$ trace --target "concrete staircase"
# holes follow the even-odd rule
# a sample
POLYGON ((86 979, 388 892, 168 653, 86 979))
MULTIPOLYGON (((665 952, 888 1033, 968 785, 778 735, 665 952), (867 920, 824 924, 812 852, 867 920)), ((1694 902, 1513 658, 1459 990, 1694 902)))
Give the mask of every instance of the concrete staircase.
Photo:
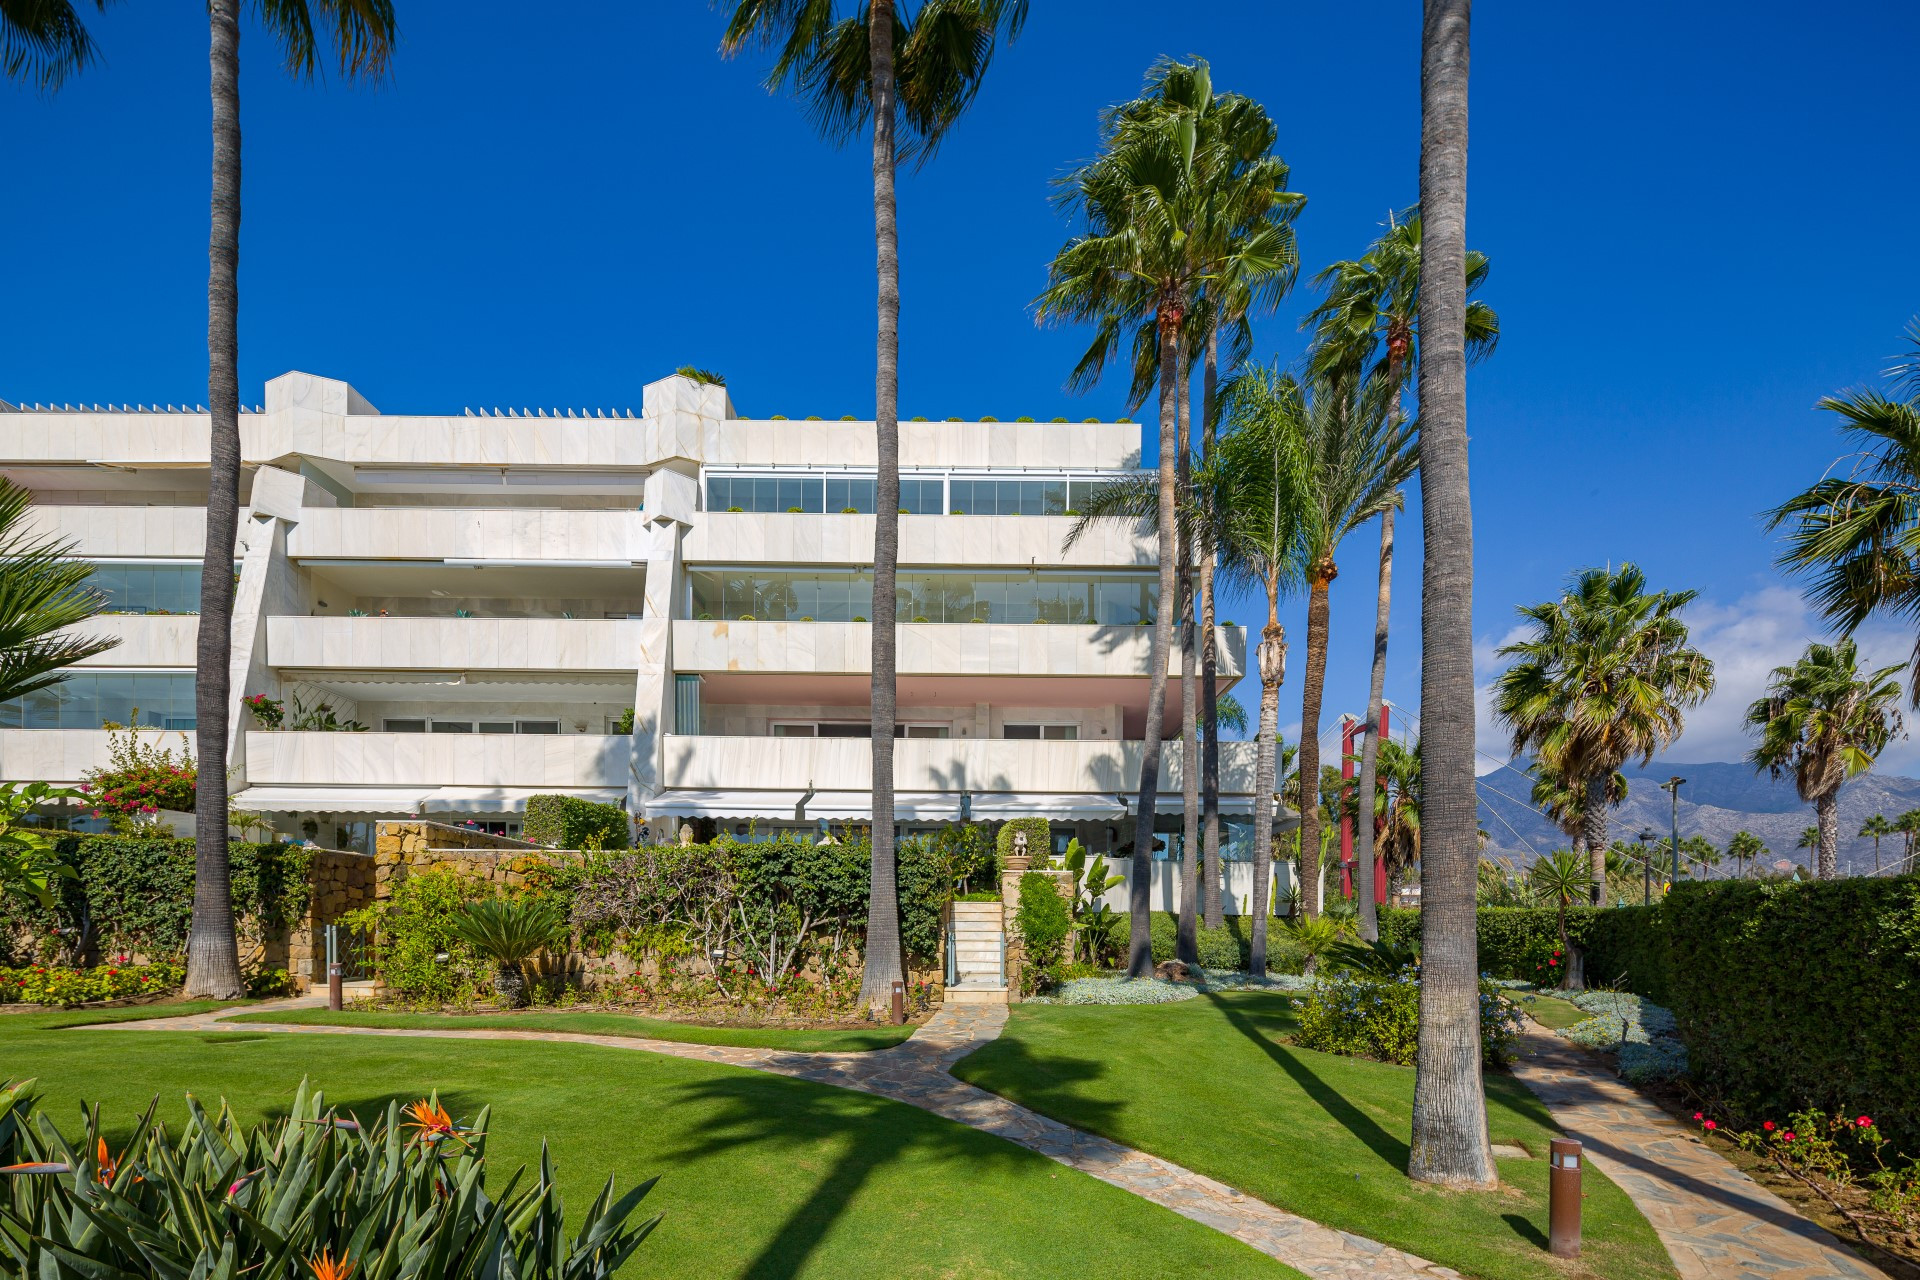
POLYGON ((951 946, 956 980, 947 986, 945 996, 947 1003, 1007 1004, 1008 995, 1003 976, 1004 939, 1002 903, 996 902, 955 902, 951 904, 952 920, 951 946))

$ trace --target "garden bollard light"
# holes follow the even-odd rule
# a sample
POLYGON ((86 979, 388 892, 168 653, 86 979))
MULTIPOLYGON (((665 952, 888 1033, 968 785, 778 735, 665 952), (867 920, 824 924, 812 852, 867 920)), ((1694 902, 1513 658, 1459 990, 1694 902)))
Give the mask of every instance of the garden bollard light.
POLYGON ((903 982, 896 980, 891 984, 891 1022, 895 1025, 902 1025, 905 1020, 905 995, 903 982))
POLYGON ((1553 1138, 1550 1143, 1549 1200, 1549 1250, 1556 1257, 1571 1258, 1579 1256, 1581 1248, 1582 1168, 1582 1145, 1577 1139, 1553 1138))
POLYGON ((336 927, 329 925, 326 929, 327 953, 328 1005, 329 1011, 341 1011, 344 1006, 343 977, 343 968, 338 955, 336 927))

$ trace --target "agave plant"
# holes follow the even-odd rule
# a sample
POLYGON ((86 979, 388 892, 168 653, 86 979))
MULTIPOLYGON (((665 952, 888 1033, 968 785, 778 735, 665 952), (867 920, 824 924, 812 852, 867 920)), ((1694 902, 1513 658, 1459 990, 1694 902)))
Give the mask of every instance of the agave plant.
POLYGON ((73 1143, 31 1105, 31 1083, 0 1087, 0 1153, 16 1162, 0 1169, 0 1275, 72 1280, 136 1275, 215 1280, 303 1275, 374 1280, 426 1277, 432 1280, 606 1280, 631 1256, 660 1219, 629 1222, 653 1179, 616 1198, 610 1177, 571 1240, 546 1149, 535 1180, 523 1187, 517 1172, 497 1201, 486 1193, 486 1110, 467 1128, 436 1123, 445 1113, 436 1099, 415 1107, 437 1121, 410 1134, 393 1102, 382 1120, 366 1125, 333 1109, 303 1081, 287 1117, 243 1129, 225 1104, 212 1116, 188 1095, 189 1121, 176 1133, 156 1121, 152 1104, 117 1158, 108 1153, 97 1108, 88 1110, 85 1136, 73 1143))
POLYGON ((497 994, 510 1006, 517 1007, 528 1002, 528 985, 524 970, 524 962, 546 949, 557 945, 567 937, 568 923, 564 909, 556 902, 544 898, 524 897, 484 899, 466 904, 465 911, 450 923, 454 933, 497 966, 494 986, 497 994))

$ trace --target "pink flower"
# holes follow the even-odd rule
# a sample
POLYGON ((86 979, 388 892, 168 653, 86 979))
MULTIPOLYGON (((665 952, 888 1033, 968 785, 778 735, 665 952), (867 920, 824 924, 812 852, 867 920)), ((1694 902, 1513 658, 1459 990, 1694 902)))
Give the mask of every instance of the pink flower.
POLYGON ((1781 1136, 1781 1140, 1787 1142, 1793 1141, 1795 1136, 1792 1131, 1786 1131, 1781 1136))
POLYGON ((1763 1122, 1763 1130, 1770 1132, 1776 1128, 1774 1121, 1768 1120, 1763 1122))
POLYGON ((1713 1120, 1709 1119, 1704 1122, 1704 1128, 1709 1131, 1717 1129, 1717 1123, 1713 1120))
POLYGON ((1871 1127, 1872 1121, 1868 1116, 1862 1115, 1856 1119, 1856 1125, 1862 1128, 1871 1127))
POLYGON ((1696 1111, 1693 1115, 1693 1119, 1700 1122, 1704 1117, 1702 1112, 1696 1111))

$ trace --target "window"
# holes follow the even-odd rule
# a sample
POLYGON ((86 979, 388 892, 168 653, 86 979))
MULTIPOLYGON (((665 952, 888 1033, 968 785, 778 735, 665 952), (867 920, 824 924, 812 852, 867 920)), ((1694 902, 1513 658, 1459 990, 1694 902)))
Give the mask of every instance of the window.
POLYGON ((435 719, 431 723, 431 732, 436 734, 447 733, 473 733, 472 721, 451 721, 435 719))
POLYGON ((1003 738, 1011 740, 1075 741, 1078 737, 1078 724, 1016 724, 1008 723, 1003 726, 1003 738))
POLYGON ((384 732, 401 733, 425 733, 427 729, 427 723, 425 719, 408 719, 383 719, 383 728, 384 732))
POLYGON ((871 477, 850 477, 828 476, 826 480, 826 510, 831 513, 853 512, 871 515, 875 510, 875 480, 871 477))
POLYGON ((772 736, 776 737, 789 738, 801 737, 810 738, 817 736, 815 724, 810 723, 774 723, 772 727, 772 736))
POLYGON ((561 732, 559 721, 553 720, 523 720, 518 723, 518 733, 525 734, 556 735, 561 732))
POLYGON ((908 514, 944 514, 947 510, 944 493, 945 481, 939 478, 914 478, 903 476, 900 482, 900 508, 908 514))
POLYGON ((708 479, 708 511, 782 512, 795 511, 819 514, 823 508, 823 478, 820 474, 789 473, 772 475, 738 476, 713 476, 708 479))
POLYGON ((1063 478, 1043 479, 955 478, 949 481, 951 511, 958 514, 1006 515, 1063 515, 1067 509, 1068 481, 1063 478))
POLYGON ((916 739, 947 739, 950 735, 950 725, 912 724, 914 725, 896 725, 896 737, 916 739))
MULTIPOLYGON (((985 622, 1132 625, 1152 620, 1158 587, 1155 574, 1133 571, 1089 572, 1080 570, 938 571, 903 569, 896 579, 896 609, 900 622, 957 623, 985 622)), ((872 578, 869 570, 768 570, 744 569, 692 569, 687 572, 689 617, 724 620, 844 622, 867 619, 872 613, 872 578)))
POLYGON ((818 725, 818 736, 825 738, 871 738, 871 725, 867 722, 823 722, 818 725))
POLYGON ((201 564, 196 563, 164 564, 158 563, 97 563, 86 585, 106 597, 102 612, 129 614, 198 614, 200 607, 201 564))
POLYGON ((196 724, 194 677, 192 671, 162 672, 78 671, 63 681, 0 703, 0 728, 99 730, 106 721, 175 730, 192 730, 196 724))
POLYGON ((477 732, 484 734, 511 734, 515 732, 515 724, 511 721, 497 722, 480 721, 477 726, 477 732))

